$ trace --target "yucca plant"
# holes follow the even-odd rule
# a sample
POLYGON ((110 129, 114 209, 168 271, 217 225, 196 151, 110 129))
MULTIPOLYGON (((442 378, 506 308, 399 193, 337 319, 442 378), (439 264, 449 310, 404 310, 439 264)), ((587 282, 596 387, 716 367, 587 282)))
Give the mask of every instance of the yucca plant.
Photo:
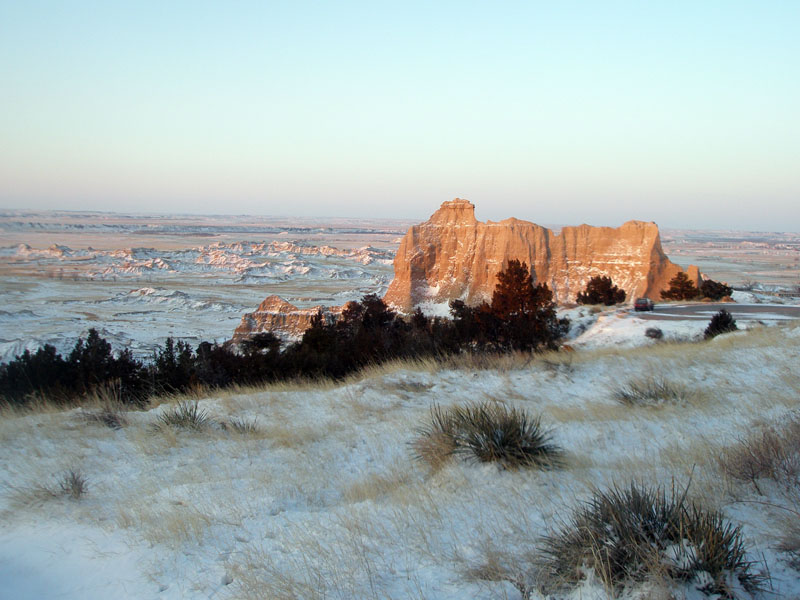
POLYGON ((454 453, 481 462, 501 462, 507 469, 527 466, 550 467, 559 465, 563 450, 551 442, 551 433, 543 428, 539 417, 532 417, 524 411, 495 403, 482 403, 455 407, 445 410, 438 406, 431 408, 431 423, 420 430, 420 436, 412 443, 418 458, 436 467, 454 453))
POLYGON ((631 484, 629 488, 614 487, 607 491, 595 493, 590 500, 578 508, 560 531, 544 539, 544 556, 545 570, 551 582, 577 584, 588 569, 592 569, 608 588, 617 591, 630 582, 641 582, 653 577, 664 577, 678 581, 692 582, 699 591, 725 598, 735 598, 735 581, 748 592, 761 591, 768 577, 753 570, 754 562, 748 559, 739 526, 726 522, 719 512, 705 510, 686 499, 686 490, 681 493, 674 488, 668 493, 663 487, 651 488, 631 484))
POLYGON ((159 424, 164 426, 182 429, 188 429, 197 431, 205 429, 209 426, 210 422, 206 411, 199 409, 199 404, 195 401, 185 401, 177 403, 178 405, 161 413, 158 418, 159 424))

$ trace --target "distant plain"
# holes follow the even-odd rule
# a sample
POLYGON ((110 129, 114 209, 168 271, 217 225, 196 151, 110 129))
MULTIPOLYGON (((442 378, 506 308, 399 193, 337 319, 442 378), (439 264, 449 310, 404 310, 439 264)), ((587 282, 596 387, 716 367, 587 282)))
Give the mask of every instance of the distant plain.
MULTIPOLYGON (((147 356, 169 336, 191 342, 228 340, 244 313, 253 311, 266 296, 276 294, 298 306, 339 305, 369 293, 384 294, 393 274, 391 258, 412 221, 330 218, 176 215, 138 215, 91 212, 0 211, 2 242, 0 249, 0 361, 48 342, 64 352, 93 326, 117 348, 130 348, 137 356, 147 356)), ((800 233, 667 230, 661 232, 663 249, 672 260, 683 267, 696 263, 708 276, 740 288, 758 284, 768 289, 791 290, 800 284, 800 233)))

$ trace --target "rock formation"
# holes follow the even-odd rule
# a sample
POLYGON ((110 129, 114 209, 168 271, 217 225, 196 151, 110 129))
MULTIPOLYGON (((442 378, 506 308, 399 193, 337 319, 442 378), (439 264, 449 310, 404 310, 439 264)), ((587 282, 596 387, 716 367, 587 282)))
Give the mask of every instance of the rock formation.
POLYGON ((341 313, 342 307, 317 307, 301 309, 275 295, 271 295, 266 298, 253 313, 248 313, 243 316, 240 325, 236 328, 231 342, 237 344, 255 334, 263 332, 271 332, 286 342, 298 341, 310 326, 312 318, 321 310, 326 322, 331 322, 341 313))
MULTIPOLYGON (((420 303, 438 303, 460 298, 471 304, 490 300, 499 272, 504 269, 510 259, 518 259, 527 263, 535 273, 535 281, 549 286, 557 303, 572 302, 592 276, 606 275, 611 277, 615 285, 625 290, 630 301, 643 295, 660 301, 660 292, 681 268, 670 261, 662 251, 657 224, 650 222, 630 221, 617 228, 588 226, 565 227, 557 233, 533 223, 512 218, 497 222, 478 222, 474 215, 474 205, 467 200, 456 199, 443 203, 428 221, 410 228, 401 243, 394 261, 394 277, 385 297, 386 303, 403 312, 409 312, 420 303)), ((700 276, 696 266, 688 269, 689 277, 697 283, 700 276)))
MULTIPOLYGON (((650 222, 630 221, 617 228, 588 226, 566 227, 557 233, 533 223, 512 218, 499 222, 478 222, 474 215, 474 205, 467 200, 456 199, 442 204, 428 221, 410 228, 401 243, 394 260, 394 277, 384 299, 388 305, 408 314, 422 302, 440 303, 459 298, 472 305, 490 300, 497 281, 497 274, 505 268, 510 259, 518 259, 533 267, 536 283, 547 282, 557 303, 572 302, 592 276, 608 275, 618 287, 625 290, 629 302, 644 295, 659 302, 660 291, 669 287, 668 283, 681 269, 663 254, 657 224, 650 222)), ((327 322, 335 321, 343 307, 317 307, 301 309, 272 294, 255 311, 244 315, 231 341, 236 344, 256 333, 270 331, 285 341, 298 341, 320 309, 327 322)), ((699 285, 701 276, 696 266, 690 266, 687 271, 690 279, 699 285)))

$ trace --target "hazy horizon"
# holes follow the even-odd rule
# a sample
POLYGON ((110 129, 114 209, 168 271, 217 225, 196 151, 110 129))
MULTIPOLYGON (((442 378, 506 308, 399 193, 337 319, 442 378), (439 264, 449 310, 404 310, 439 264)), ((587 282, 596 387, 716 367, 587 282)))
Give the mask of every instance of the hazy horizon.
POLYGON ((196 4, 182 1, 170 3, 37 2, 0 4, 0 67, 5 85, 0 101, 0 208, 127 212, 166 214, 231 214, 424 220, 444 201, 460 196, 473 202, 481 221, 515 217, 543 224, 615 226, 632 219, 657 222, 661 228, 800 232, 800 77, 799 3, 673 2, 668 4, 504 2, 492 5, 414 2, 393 6, 365 2, 196 4))

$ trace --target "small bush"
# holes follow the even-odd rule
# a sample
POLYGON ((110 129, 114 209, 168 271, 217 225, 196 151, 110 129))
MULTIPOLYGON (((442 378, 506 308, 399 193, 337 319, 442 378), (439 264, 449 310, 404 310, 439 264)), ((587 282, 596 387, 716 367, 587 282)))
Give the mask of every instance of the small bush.
POLYGON ((724 333, 735 331, 738 329, 735 319, 732 316, 727 310, 722 309, 712 317, 707 328, 705 329, 704 334, 705 339, 710 339, 724 333))
POLYGON ((658 340, 662 339, 664 335, 662 329, 655 327, 650 327, 645 330, 645 336, 651 339, 658 340))
POLYGON ((685 386, 671 381, 663 377, 651 377, 631 380, 622 387, 614 392, 615 399, 621 403, 630 406, 653 406, 682 403, 691 399, 695 395, 685 386))
POLYGON ((210 423, 207 412, 199 409, 197 401, 186 401, 180 403, 173 408, 166 410, 158 417, 159 421, 159 425, 181 429, 186 429, 198 431, 206 429, 210 423))
POLYGON ((480 403, 443 410, 437 406, 431 410, 431 424, 420 431, 420 436, 413 444, 418 458, 436 467, 450 456, 457 454, 482 462, 500 462, 507 468, 516 468, 526 466, 549 467, 558 465, 563 451, 550 441, 550 433, 544 430, 538 417, 532 417, 524 411, 493 403, 480 403))
POLYGON ((725 474, 733 479, 750 483, 758 494, 763 495, 759 482, 761 480, 771 480, 785 489, 800 492, 800 418, 794 417, 777 426, 764 428, 723 451, 718 460, 720 467, 725 474))
POLYGON ((752 570, 754 562, 748 560, 740 528, 724 521, 721 513, 703 510, 674 489, 669 494, 662 488, 650 489, 633 484, 627 489, 614 488, 605 492, 596 492, 589 501, 577 509, 563 529, 544 540, 544 559, 545 575, 551 587, 579 583, 591 568, 609 589, 618 591, 630 582, 642 582, 659 578, 690 583, 707 595, 717 594, 724 598, 735 598, 736 583, 749 592, 761 590, 769 578, 752 570))
POLYGON ((260 432, 256 419, 248 420, 242 417, 235 417, 230 419, 226 422, 221 422, 220 425, 223 430, 230 430, 238 434, 245 435, 254 435, 260 432))
POLYGON ((70 470, 62 476, 59 482, 60 495, 67 496, 76 500, 80 499, 88 490, 88 482, 81 472, 76 470, 70 470))

